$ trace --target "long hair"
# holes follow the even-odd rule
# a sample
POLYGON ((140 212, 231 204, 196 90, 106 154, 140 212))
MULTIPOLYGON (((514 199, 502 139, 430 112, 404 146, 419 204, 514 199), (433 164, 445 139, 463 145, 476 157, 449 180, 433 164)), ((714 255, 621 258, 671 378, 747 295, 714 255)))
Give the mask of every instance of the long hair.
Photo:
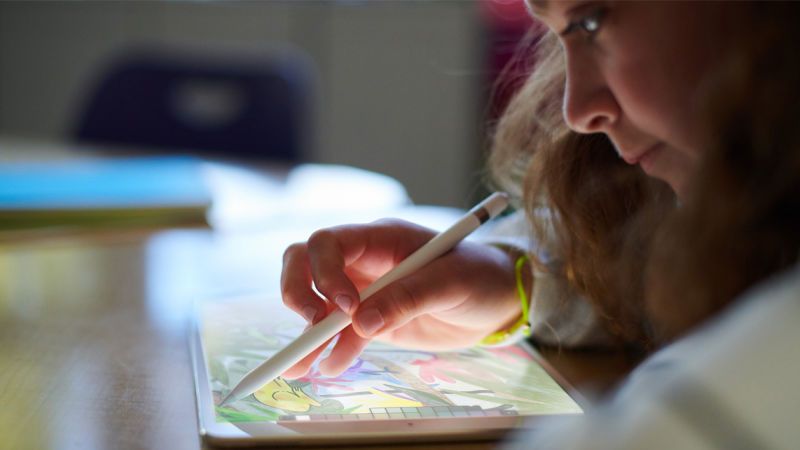
POLYGON ((555 266, 539 262, 540 269, 565 279, 590 302, 607 327, 623 343, 651 347, 675 337, 719 310, 747 287, 797 260, 800 206, 798 199, 800 152, 796 123, 798 115, 797 82, 797 40, 789 34, 798 20, 797 5, 772 4, 762 7, 750 34, 728 66, 720 67, 717 88, 708 95, 708 149, 684 202, 677 208, 674 195, 664 183, 650 178, 618 158, 610 141, 603 135, 580 135, 568 130, 561 113, 564 81, 564 55, 552 33, 540 39, 533 56, 537 65, 495 126, 489 166, 495 185, 514 194, 528 213, 534 239, 553 242, 563 264, 555 266), (552 212, 548 215, 536 214, 542 207, 552 212), (786 88, 792 89, 790 97, 781 95, 786 88))
POLYGON ((794 30, 800 18, 800 4, 789 2, 766 2, 753 9, 752 23, 741 51, 722 68, 707 102, 708 144, 699 169, 682 205, 663 226, 655 239, 648 269, 648 313, 653 319, 656 333, 663 341, 675 338, 720 310, 751 286, 797 263, 800 256, 800 83, 800 43, 794 30))
POLYGON ((563 264, 546 266, 543 261, 538 261, 539 269, 549 271, 551 276, 567 279, 572 287, 590 302, 607 327, 622 343, 648 345, 648 328, 644 322, 642 270, 620 277, 623 252, 645 252, 652 220, 646 223, 637 219, 643 210, 666 211, 674 205, 674 197, 665 184, 648 178, 637 169, 628 165, 618 157, 612 144, 604 134, 582 135, 569 130, 562 117, 562 102, 565 77, 564 56, 555 36, 550 32, 539 40, 533 55, 536 65, 527 81, 511 101, 494 129, 492 150, 489 156, 489 168, 497 187, 511 193, 520 200, 530 219, 533 237, 537 242, 552 244, 563 264), (550 214, 537 214, 544 207, 550 214))

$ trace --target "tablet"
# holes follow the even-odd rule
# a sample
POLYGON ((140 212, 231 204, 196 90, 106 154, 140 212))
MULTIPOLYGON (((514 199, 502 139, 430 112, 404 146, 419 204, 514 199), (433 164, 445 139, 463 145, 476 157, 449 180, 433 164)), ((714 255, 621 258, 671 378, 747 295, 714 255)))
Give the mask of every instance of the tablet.
POLYGON ((254 445, 298 446, 345 445, 409 442, 447 442, 498 439, 514 428, 535 426, 537 419, 546 416, 583 413, 572 391, 543 363, 532 348, 524 343, 494 348, 479 347, 447 352, 432 352, 396 347, 373 341, 346 372, 336 377, 323 377, 315 364, 305 377, 290 381, 279 377, 248 397, 223 407, 218 404, 245 374, 268 358, 301 333, 305 327, 304 320, 284 307, 279 299, 266 297, 242 297, 197 303, 191 342, 200 433, 206 445, 254 445))

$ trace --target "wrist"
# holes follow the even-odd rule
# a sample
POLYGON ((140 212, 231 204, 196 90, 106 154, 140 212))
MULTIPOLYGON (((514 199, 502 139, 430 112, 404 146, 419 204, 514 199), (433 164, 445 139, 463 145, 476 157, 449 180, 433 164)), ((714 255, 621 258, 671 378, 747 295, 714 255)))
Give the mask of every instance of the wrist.
POLYGON ((530 298, 528 293, 532 291, 533 277, 530 268, 528 255, 523 253, 516 253, 512 255, 513 263, 515 300, 514 301, 516 313, 509 319, 505 321, 501 327, 481 340, 480 345, 489 346, 505 345, 512 342, 511 337, 519 338, 530 335, 530 298))

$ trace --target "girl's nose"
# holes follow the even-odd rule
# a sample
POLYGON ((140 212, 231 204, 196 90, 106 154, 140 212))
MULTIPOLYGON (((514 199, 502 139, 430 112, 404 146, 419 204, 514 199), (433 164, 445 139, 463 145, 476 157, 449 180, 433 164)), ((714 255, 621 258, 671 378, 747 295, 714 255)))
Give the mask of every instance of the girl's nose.
POLYGON ((572 57, 568 53, 567 58, 566 84, 563 105, 563 115, 568 126, 574 131, 585 134, 603 132, 608 131, 619 119, 621 112, 620 107, 602 75, 594 64, 586 58, 572 57))

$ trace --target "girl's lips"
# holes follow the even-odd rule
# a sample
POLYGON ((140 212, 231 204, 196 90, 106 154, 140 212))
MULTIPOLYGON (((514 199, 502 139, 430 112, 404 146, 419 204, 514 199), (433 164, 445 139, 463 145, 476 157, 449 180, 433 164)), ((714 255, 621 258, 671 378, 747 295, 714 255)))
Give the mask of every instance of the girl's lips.
POLYGON ((661 147, 661 143, 657 143, 641 152, 637 152, 633 155, 623 155, 623 159, 630 165, 643 164, 645 159, 652 159, 652 155, 661 147))
POLYGON ((641 155, 637 160, 637 162, 645 173, 651 174, 655 160, 660 151, 662 147, 661 144, 656 144, 641 155))

